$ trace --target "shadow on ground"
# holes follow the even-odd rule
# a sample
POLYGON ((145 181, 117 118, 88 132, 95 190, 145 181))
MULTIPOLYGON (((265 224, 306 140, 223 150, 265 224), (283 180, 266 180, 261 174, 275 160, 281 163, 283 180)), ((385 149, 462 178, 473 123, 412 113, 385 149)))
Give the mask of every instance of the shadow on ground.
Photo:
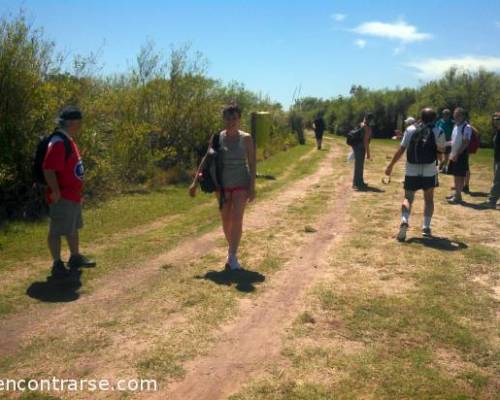
POLYGON ((488 197, 489 195, 489 193, 483 192, 469 192, 469 195, 472 197, 488 197))
POLYGON ((409 244, 413 244, 413 243, 440 250, 447 251, 456 251, 465 249, 468 247, 465 243, 458 241, 452 241, 447 238, 441 237, 431 237, 427 238, 417 237, 419 238, 413 237, 405 242, 409 244))
POLYGON ((383 193, 386 191, 377 187, 372 186, 368 186, 364 189, 360 191, 362 191, 366 192, 383 193))
POLYGON ((464 201, 461 204, 462 206, 476 210, 480 210, 478 211, 485 210, 493 210, 489 204, 489 202, 475 203, 471 203, 464 201))
POLYGON ((242 292, 253 292, 255 288, 254 284, 263 282, 265 280, 265 276, 257 272, 244 269, 232 271, 228 269, 226 269, 219 271, 209 271, 202 276, 196 276, 195 279, 200 279, 209 280, 217 284, 229 286, 235 285, 236 289, 242 292))
POLYGON ((27 289, 26 294, 30 297, 45 302, 53 303, 64 302, 69 302, 77 300, 79 297, 78 291, 82 285, 81 282, 81 271, 76 272, 70 278, 62 279, 55 279, 48 276, 45 281, 33 282, 27 289))

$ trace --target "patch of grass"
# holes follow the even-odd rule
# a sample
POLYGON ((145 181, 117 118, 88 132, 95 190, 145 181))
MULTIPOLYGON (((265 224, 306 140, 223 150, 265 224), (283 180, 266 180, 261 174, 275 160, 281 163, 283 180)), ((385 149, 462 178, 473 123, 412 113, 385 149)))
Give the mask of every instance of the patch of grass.
POLYGON ((498 253, 493 249, 479 244, 475 244, 469 247, 466 251, 466 255, 468 259, 472 262, 477 263, 492 263, 493 265, 498 264, 499 260, 498 253))
POLYGON ((24 394, 23 394, 17 399, 22 400, 62 400, 62 398, 51 395, 36 391, 35 391, 24 394))
POLYGON ((304 311, 298 316, 296 321, 300 324, 314 324, 316 321, 313 315, 308 311, 304 311))
POLYGON ((149 379, 159 379, 164 380, 170 378, 180 378, 186 373, 176 356, 170 353, 158 352, 158 353, 138 363, 137 366, 138 371, 147 375, 149 379))
POLYGON ((294 381, 290 380, 279 384, 270 381, 251 388, 240 394, 230 396, 227 400, 313 400, 333 400, 338 398, 330 390, 322 385, 312 382, 294 381))

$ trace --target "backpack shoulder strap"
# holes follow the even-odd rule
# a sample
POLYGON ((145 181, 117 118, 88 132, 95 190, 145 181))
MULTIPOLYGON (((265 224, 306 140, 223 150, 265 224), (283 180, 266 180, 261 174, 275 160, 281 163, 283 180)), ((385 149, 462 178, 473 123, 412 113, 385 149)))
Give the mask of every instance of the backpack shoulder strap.
POLYGON ((425 131, 426 127, 426 125, 421 122, 419 123, 414 125, 415 129, 413 135, 413 137, 417 137, 420 134, 425 131))
POLYGON ((462 136, 463 136, 465 129, 469 124, 466 122, 465 121, 462 127, 462 136))
POLYGON ((221 137, 220 133, 216 133, 212 135, 209 141, 209 148, 207 151, 211 148, 214 150, 218 150, 220 147, 221 137))
POLYGON ((61 138, 63 142, 65 150, 65 161, 67 161, 72 152, 72 148, 71 143, 69 139, 65 134, 61 132, 56 129, 52 134, 50 138, 57 136, 61 138))

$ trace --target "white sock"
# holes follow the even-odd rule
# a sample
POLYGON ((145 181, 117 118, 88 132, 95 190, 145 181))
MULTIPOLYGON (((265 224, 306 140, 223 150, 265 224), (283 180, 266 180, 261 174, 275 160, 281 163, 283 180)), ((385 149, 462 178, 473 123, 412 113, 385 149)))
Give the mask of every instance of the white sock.
POLYGON ((431 221, 432 217, 428 216, 424 216, 423 224, 423 228, 430 228, 431 221))
POLYGON ((406 209, 402 211, 401 218, 401 222, 404 223, 408 224, 410 213, 408 209, 406 209))

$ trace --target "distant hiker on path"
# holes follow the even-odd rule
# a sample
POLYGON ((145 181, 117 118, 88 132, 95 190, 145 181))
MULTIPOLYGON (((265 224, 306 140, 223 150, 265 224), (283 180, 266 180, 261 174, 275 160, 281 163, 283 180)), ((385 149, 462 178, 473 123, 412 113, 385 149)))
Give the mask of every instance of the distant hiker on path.
POLYGON ((314 119, 313 124, 313 128, 315 132, 315 136, 317 144, 317 149, 321 151, 322 145, 322 140, 325 129, 325 123, 323 118, 321 114, 318 114, 316 118, 314 119))
POLYGON ((443 131, 435 126, 436 113, 430 108, 424 108, 421 112, 421 120, 417 123, 408 127, 405 132, 399 148, 394 155, 385 172, 389 177, 392 173, 392 169, 406 150, 407 158, 404 185, 405 194, 402 204, 400 229, 396 239, 401 242, 405 241, 408 227, 412 204, 414 200, 415 192, 422 189, 424 193, 424 200, 425 206, 422 233, 425 238, 431 236, 431 221, 434 210, 434 189, 438 184, 438 173, 436 164, 437 152, 445 148, 445 135, 443 131))
POLYGON ((448 173, 454 176, 454 194, 449 197, 448 202, 451 204, 458 204, 462 203, 462 193, 469 168, 469 155, 468 148, 472 134, 472 129, 465 119, 465 110, 459 107, 454 110, 454 118, 455 124, 452 133, 450 159, 448 167, 448 173))
MULTIPOLYGON (((241 267, 237 257, 237 253, 242 234, 243 217, 246 204, 254 200, 256 195, 255 187, 256 167, 255 149, 251 135, 240 130, 241 109, 235 104, 224 107, 223 118, 226 129, 216 136, 219 140, 218 144, 213 143, 214 137, 210 140, 209 149, 218 148, 222 170, 221 175, 221 189, 217 193, 218 198, 223 197, 221 216, 224 234, 228 244, 228 251, 226 266, 233 270, 239 270, 241 267)), ((197 178, 202 168, 201 164, 189 191, 191 196, 196 196, 197 178)))
POLYGON ((351 145, 353 150, 355 162, 354 165, 353 186, 353 190, 364 191, 369 187, 364 181, 364 169, 365 157, 371 159, 369 144, 372 133, 372 127, 374 123, 374 117, 372 113, 367 113, 359 127, 356 131, 356 137, 354 143, 351 145))
POLYGON ((489 199, 489 204, 491 208, 496 208, 497 203, 500 198, 500 112, 495 112, 492 117, 492 121, 494 132, 493 146, 494 148, 494 173, 493 184, 490 192, 489 199))
POLYGON ((48 239, 49 248, 53 259, 52 274, 53 278, 64 278, 69 276, 79 268, 95 266, 95 262, 88 259, 80 254, 79 243, 79 231, 83 226, 81 202, 82 198, 83 176, 83 166, 79 151, 73 137, 77 136, 81 128, 82 112, 76 107, 65 107, 59 115, 58 126, 52 134, 47 138, 42 167, 45 180, 47 185, 46 198, 49 205, 49 213, 50 221, 48 239), (68 270, 61 259, 61 236, 65 236, 71 253, 68 265, 68 270))

